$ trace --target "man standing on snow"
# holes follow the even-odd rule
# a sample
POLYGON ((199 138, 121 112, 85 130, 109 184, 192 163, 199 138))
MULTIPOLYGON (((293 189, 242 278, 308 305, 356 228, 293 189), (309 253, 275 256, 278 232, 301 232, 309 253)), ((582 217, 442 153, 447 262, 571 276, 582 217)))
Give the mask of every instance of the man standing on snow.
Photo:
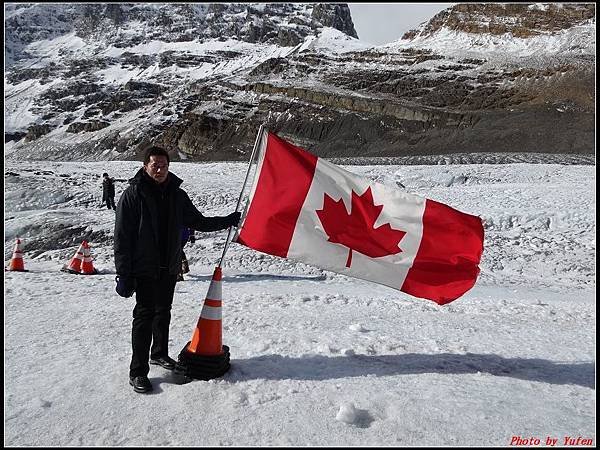
POLYGON ((205 217, 195 207, 186 192, 180 188, 182 180, 169 171, 169 155, 163 148, 151 147, 146 150, 143 166, 129 182, 130 186, 126 189, 118 202, 114 238, 114 251, 117 280, 116 292, 123 297, 131 297, 136 291, 136 305, 133 311, 132 336, 132 348, 133 352, 129 373, 129 382, 137 393, 153 390, 148 378, 149 362, 173 371, 176 363, 168 354, 168 341, 171 310, 176 280, 182 264, 181 228, 186 227, 205 232, 225 229, 238 224, 241 214, 237 211, 226 216, 205 217))
POLYGON ((109 177, 108 173, 103 173, 103 180, 102 184, 103 190, 103 194, 102 203, 106 202, 107 208, 110 209, 116 209, 114 200, 115 194, 114 180, 109 177))

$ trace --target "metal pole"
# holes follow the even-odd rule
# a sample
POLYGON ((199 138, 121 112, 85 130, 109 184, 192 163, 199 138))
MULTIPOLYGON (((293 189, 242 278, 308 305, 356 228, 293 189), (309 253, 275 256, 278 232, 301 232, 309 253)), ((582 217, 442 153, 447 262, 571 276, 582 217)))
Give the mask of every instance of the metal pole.
MULTIPOLYGON (((238 211, 248 179, 250 172, 261 137, 262 139, 263 130, 266 124, 262 123, 260 127, 257 135, 252 153, 250 159, 246 175, 236 206, 235 211, 238 211)), ((233 230, 233 226, 229 228, 223 253, 219 262, 218 267, 221 267, 227 250, 229 246, 230 242, 230 238, 233 230)), ((235 228, 237 229, 237 225, 235 228)))

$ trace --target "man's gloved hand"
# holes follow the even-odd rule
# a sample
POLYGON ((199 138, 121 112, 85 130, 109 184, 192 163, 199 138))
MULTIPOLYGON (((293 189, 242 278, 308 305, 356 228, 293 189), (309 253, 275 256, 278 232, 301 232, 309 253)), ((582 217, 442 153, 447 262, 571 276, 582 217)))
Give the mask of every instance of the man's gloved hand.
POLYGON ((196 240, 195 235, 192 233, 189 237, 189 242, 190 244, 194 244, 196 240))
POLYGON ((226 216, 228 227, 232 226, 236 226, 239 224, 241 216, 241 212, 237 211, 236 211, 226 216))
POLYGON ((127 276, 117 275, 115 279, 117 284, 115 289, 118 294, 122 297, 127 298, 131 297, 135 291, 136 287, 136 279, 132 277, 127 276))

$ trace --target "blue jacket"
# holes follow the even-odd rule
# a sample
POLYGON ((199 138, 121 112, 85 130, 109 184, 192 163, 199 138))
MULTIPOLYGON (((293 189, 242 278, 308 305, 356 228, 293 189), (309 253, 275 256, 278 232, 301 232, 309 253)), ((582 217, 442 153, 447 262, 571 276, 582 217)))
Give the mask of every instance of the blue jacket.
POLYGON ((191 231, 190 228, 186 227, 185 226, 182 230, 181 235, 181 241, 182 247, 187 243, 191 235, 191 231))

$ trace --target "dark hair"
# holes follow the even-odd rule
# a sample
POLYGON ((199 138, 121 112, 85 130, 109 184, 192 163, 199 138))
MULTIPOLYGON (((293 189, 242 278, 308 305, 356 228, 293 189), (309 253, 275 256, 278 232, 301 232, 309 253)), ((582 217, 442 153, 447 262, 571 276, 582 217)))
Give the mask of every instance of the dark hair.
POLYGON ((170 158, 168 152, 164 149, 160 147, 154 146, 150 146, 152 147, 147 148, 145 152, 144 160, 144 164, 147 164, 149 161, 151 156, 165 156, 167 159, 168 163, 170 163, 170 158))
POLYGON ((104 172, 102 176, 104 177, 108 177, 109 176, 108 173, 105 172, 105 174, 104 172))

